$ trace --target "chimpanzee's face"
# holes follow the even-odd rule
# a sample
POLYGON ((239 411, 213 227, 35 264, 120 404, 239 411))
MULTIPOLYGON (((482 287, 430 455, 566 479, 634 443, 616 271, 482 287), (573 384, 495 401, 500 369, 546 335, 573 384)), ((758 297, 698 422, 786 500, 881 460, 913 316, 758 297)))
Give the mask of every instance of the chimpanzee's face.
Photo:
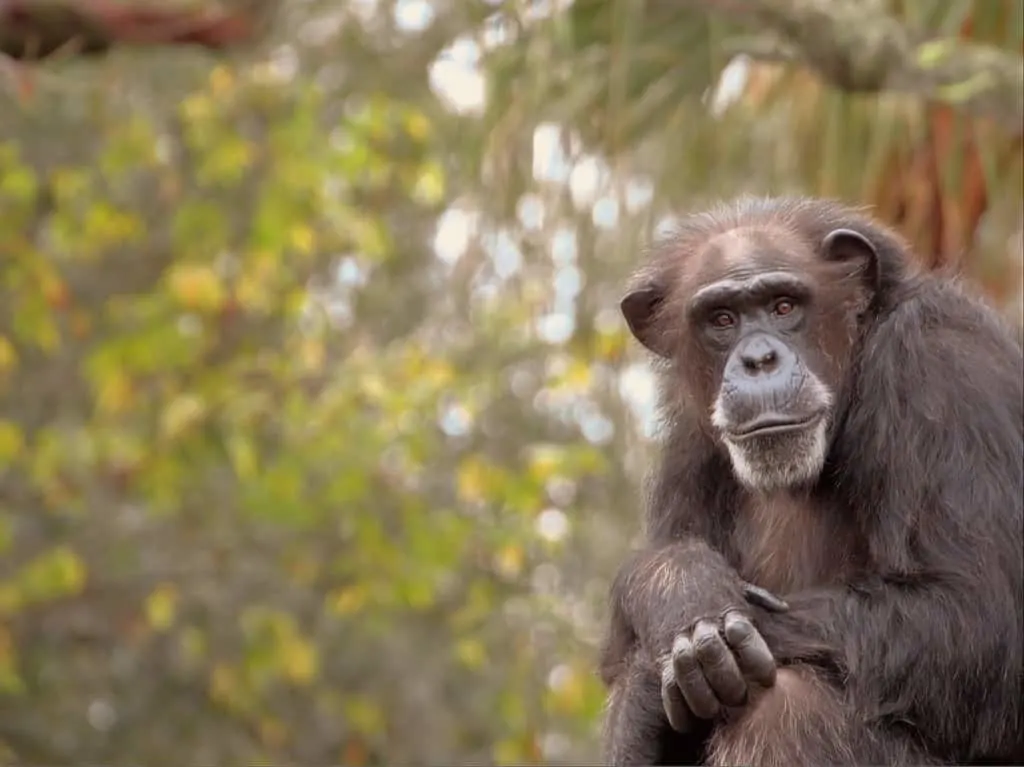
POLYGON ((698 253, 689 255, 675 280, 656 279, 625 296, 621 308, 634 335, 659 356, 674 361, 679 387, 689 400, 706 409, 711 428, 728 453, 736 478, 751 489, 766 492, 812 483, 820 475, 827 455, 836 392, 848 372, 844 369, 857 334, 858 318, 870 302, 876 266, 874 248, 858 232, 835 230, 815 249, 776 228, 749 228, 723 232, 705 242, 698 253))

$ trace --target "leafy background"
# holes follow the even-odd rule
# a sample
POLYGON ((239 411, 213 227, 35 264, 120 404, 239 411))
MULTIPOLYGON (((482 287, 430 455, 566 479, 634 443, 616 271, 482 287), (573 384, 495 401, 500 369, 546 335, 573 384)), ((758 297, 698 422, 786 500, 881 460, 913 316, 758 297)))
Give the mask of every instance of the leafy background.
MULTIPOLYGON (((868 204, 913 239, 928 264, 962 267, 1018 322, 1021 317, 1021 136, 983 116, 906 91, 850 95, 808 68, 734 56, 732 24, 689 2, 309 2, 284 5, 260 45, 229 56, 190 49, 115 50, 107 57, 41 64, 29 95, 9 77, 0 99, 0 757, 7 763, 288 764, 594 763, 603 693, 594 669, 608 580, 637 531, 640 484, 652 444, 651 380, 617 313, 617 299, 644 243, 678 211, 742 191, 823 194, 868 204)), ((1021 52, 1024 14, 1016 0, 875 2, 919 37, 950 36, 1021 52)))

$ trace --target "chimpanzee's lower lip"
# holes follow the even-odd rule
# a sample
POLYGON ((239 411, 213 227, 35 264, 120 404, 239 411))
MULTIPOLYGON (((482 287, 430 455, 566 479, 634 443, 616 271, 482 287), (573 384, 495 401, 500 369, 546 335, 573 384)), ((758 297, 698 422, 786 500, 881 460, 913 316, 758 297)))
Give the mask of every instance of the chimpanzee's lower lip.
POLYGON ((760 417, 749 423, 740 429, 727 432, 730 441, 739 442, 754 438, 781 435, 793 432, 803 431, 816 424, 822 417, 822 413, 815 413, 810 416, 802 419, 796 419, 786 418, 775 415, 760 417))

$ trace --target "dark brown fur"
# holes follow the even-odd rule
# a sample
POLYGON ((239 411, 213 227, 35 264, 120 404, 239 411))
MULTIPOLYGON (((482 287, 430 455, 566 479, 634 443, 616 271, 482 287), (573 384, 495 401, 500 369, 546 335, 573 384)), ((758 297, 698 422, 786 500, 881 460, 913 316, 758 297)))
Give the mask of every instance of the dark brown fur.
POLYGON ((789 593, 825 583, 834 583, 853 572, 860 562, 863 553, 856 544, 839 551, 832 541, 857 542, 858 532, 837 515, 824 514, 809 498, 780 493, 769 497, 748 498, 736 516, 732 537, 738 557, 737 570, 744 579, 776 593, 789 593))
POLYGON ((749 198, 688 219, 655 253, 637 280, 661 291, 652 331, 667 354, 660 362, 661 406, 667 431, 647 508, 646 545, 624 564, 613 587, 611 623, 602 658, 602 676, 612 689, 605 740, 608 757, 613 764, 998 764, 1024 761, 1024 554, 1024 361, 1020 344, 994 313, 949 279, 911 274, 904 244, 897 237, 856 211, 822 200, 749 198), (826 466, 810 489, 761 497, 740 486, 708 420, 720 375, 707 360, 685 319, 688 296, 711 277, 773 265, 799 265, 814 280, 818 313, 809 327, 815 364, 835 391, 826 466), (778 682, 718 722, 681 734, 670 729, 660 704, 659 659, 689 622, 738 605, 753 617, 781 667, 778 682), (852 229, 870 240, 878 254, 878 290, 868 293, 847 264, 825 263, 818 248, 827 234, 837 228, 852 229), (744 603, 740 577, 784 594, 791 610, 778 615, 744 603))

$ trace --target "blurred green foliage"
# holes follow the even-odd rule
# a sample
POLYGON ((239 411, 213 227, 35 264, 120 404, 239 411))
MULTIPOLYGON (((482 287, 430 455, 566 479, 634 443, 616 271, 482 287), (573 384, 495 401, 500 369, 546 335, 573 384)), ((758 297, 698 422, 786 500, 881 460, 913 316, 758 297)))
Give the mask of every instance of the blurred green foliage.
MULTIPOLYGON (((672 203, 731 191, 738 187, 819 189, 841 175, 843 192, 871 184, 860 148, 876 139, 865 126, 887 124, 886 104, 832 105, 829 126, 852 131, 843 114, 857 114, 860 140, 822 139, 842 162, 813 180, 784 144, 796 121, 815 136, 828 93, 807 102, 736 107, 727 125, 693 115, 723 62, 713 56, 719 29, 705 19, 631 18, 625 6, 582 3, 485 56, 498 98, 485 115, 449 108, 431 89, 430 63, 494 12, 483 4, 439 5, 419 32, 395 24, 403 3, 307 4, 283 15, 271 45, 243 61, 214 62, 201 55, 135 52, 49 71, 31 102, 0 95, 0 470, 0 743, 3 762, 128 764, 300 763, 391 764, 593 762, 603 693, 594 671, 606 583, 637 527, 639 481, 646 448, 633 402, 646 394, 614 305, 640 239, 672 203), (553 118, 578 128, 559 183, 536 181, 535 128, 553 118), (548 91, 578 54, 602 61, 612 29, 635 35, 639 65, 618 87, 614 68, 576 69, 586 75, 548 91), (686 39, 696 62, 672 89, 650 82, 686 39), (779 147, 754 170, 747 160, 770 143, 779 147), (556 315, 572 319, 561 336, 544 329, 556 315), (594 171, 594 190, 573 176, 582 166, 594 171), (470 210, 453 236, 445 216, 470 210), (439 259, 433 240, 462 245, 439 259), (645 198, 634 174, 655 187, 645 198), (737 148, 760 125, 756 143, 737 148)), ((996 249, 1013 234, 998 218, 996 249)))
POLYGON ((85 761, 160 764, 247 762, 437 763, 457 757, 500 762, 537 761, 545 729, 556 726, 593 754, 591 732, 602 700, 590 657, 553 607, 532 596, 528 574, 535 563, 557 558, 560 545, 534 533, 551 481, 578 482, 610 472, 606 455, 584 441, 528 428, 495 451, 479 440, 447 436, 438 417, 451 408, 472 422, 508 395, 501 355, 534 354, 507 330, 530 317, 515 297, 500 298, 460 327, 429 308, 444 280, 429 244, 432 221, 450 195, 445 154, 457 148, 458 136, 438 137, 446 117, 423 83, 408 99, 379 90, 326 92, 311 74, 283 77, 270 66, 172 64, 171 95, 155 98, 141 81, 127 83, 123 99, 101 81, 151 66, 138 55, 104 65, 68 94, 44 94, 19 108, 0 145, 0 544, 0 740, 14 758, 57 764, 85 761), (542 667, 560 669, 556 685, 547 685, 542 667))

